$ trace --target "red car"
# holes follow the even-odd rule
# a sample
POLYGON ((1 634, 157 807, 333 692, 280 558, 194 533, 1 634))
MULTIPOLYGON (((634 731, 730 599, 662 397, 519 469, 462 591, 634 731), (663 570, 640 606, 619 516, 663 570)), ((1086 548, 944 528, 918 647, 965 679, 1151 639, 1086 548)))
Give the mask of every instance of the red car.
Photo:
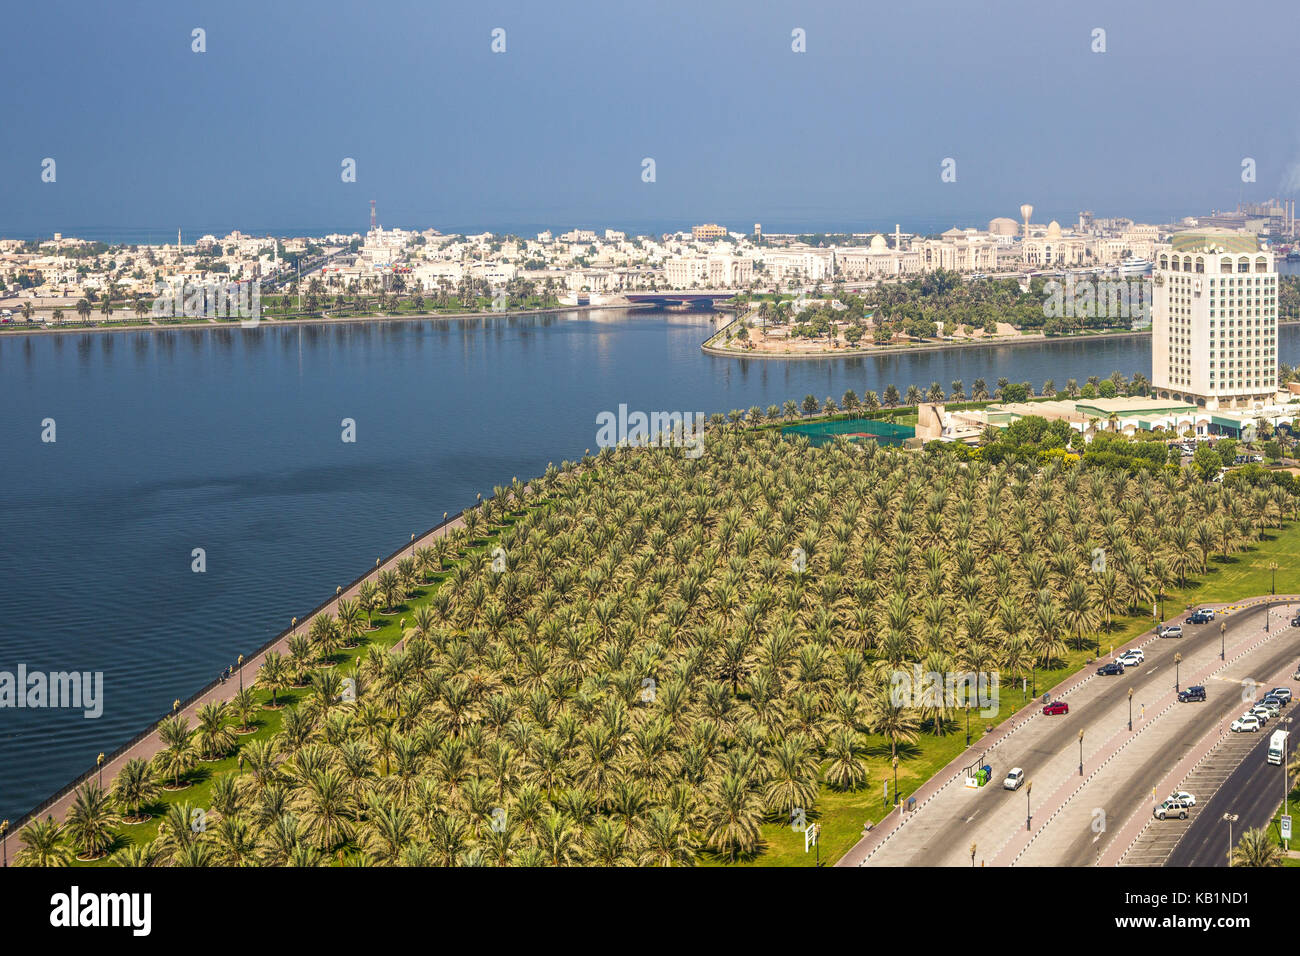
POLYGON ((1062 701, 1055 701, 1044 706, 1042 713, 1049 716, 1069 714, 1069 705, 1062 701))

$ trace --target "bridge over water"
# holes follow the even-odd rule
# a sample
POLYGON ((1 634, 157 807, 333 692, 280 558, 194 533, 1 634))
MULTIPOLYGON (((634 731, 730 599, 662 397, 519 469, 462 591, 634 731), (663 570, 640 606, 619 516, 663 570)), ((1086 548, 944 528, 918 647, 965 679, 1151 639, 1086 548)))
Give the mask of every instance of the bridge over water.
POLYGON ((734 290, 690 290, 623 293, 630 303, 646 303, 662 306, 679 305, 706 306, 711 307, 718 302, 730 299, 738 293, 734 290))

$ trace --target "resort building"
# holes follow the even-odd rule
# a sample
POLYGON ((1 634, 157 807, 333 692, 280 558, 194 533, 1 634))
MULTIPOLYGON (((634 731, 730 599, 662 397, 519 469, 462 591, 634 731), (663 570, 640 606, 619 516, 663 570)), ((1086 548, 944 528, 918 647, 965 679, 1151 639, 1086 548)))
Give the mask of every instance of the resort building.
POLYGON ((919 254, 921 271, 928 271, 943 269, 965 273, 995 271, 997 264, 997 245, 995 241, 975 230, 964 230, 953 228, 943 233, 940 239, 925 239, 913 243, 912 250, 919 254))
POLYGON ((751 281, 753 274, 753 261, 747 258, 729 255, 675 257, 664 262, 666 284, 671 288, 681 289, 694 288, 725 288, 742 287, 751 281))
POLYGON ((702 241, 721 239, 727 237, 727 231, 725 227, 717 224, 703 224, 692 227, 692 235, 695 240, 702 241))
POLYGON ((1087 238, 1064 233, 1058 222, 1054 220, 1049 223, 1044 234, 1026 237, 1021 244, 1021 260, 1028 265, 1035 267, 1074 267, 1086 264, 1092 255, 1087 238))
POLYGON ((1272 253, 1261 247, 1257 237, 1249 233, 1216 228, 1175 233, 1168 243, 1156 246, 1152 304, 1152 384, 1161 397, 1179 399, 1208 408, 1247 408, 1274 401, 1277 391, 1277 309, 1278 281, 1272 253))
POLYGON ((763 260, 770 277, 777 282, 793 281, 812 282, 827 280, 834 276, 836 252, 832 249, 795 246, 782 249, 763 250, 763 260))
MULTIPOLYGON (((1075 399, 1058 398, 1017 403, 1000 403, 981 408, 945 412, 941 405, 930 418, 930 428, 918 427, 918 435, 927 439, 974 442, 987 427, 1002 428, 1021 418, 1034 416, 1065 423, 1089 442, 1100 432, 1113 432, 1127 436, 1165 439, 1219 436, 1252 439, 1261 420, 1275 426, 1292 422, 1295 417, 1295 406, 1286 403, 1290 396, 1278 396, 1278 401, 1255 408, 1238 410, 1212 409, 1185 400, 1153 397, 1132 396, 1111 398, 1075 399)), ((926 415, 919 418, 921 426, 927 425, 926 415)))
POLYGON ((867 247, 857 246, 843 247, 836 250, 836 269, 838 275, 853 279, 871 279, 915 275, 921 271, 922 253, 916 249, 904 250, 890 248, 884 235, 878 234, 872 237, 867 247))

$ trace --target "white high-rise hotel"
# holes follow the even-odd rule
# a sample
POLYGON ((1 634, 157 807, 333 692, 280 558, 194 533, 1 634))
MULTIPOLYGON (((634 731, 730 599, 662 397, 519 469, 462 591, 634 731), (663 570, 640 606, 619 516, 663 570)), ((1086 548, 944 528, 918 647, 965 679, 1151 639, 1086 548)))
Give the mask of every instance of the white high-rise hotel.
POLYGON ((1277 388, 1277 278, 1272 251, 1261 249, 1256 235, 1224 229, 1204 229, 1173 234, 1168 243, 1156 246, 1152 302, 1152 384, 1158 396, 1194 402, 1208 409, 1250 407, 1257 402, 1272 402, 1277 388))

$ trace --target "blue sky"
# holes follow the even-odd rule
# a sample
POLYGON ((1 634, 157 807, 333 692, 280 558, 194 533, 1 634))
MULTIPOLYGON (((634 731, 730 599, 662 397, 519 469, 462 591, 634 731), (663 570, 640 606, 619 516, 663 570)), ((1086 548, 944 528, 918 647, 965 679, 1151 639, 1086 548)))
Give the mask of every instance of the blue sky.
POLYGON ((828 2, 808 4, 718 1, 619 3, 241 2, 54 2, 7 9, 0 184, 0 235, 67 233, 90 227, 154 230, 364 228, 373 197, 384 225, 459 230, 716 221, 732 226, 863 228, 880 223, 977 225, 1032 201, 1040 218, 1071 220, 1079 209, 1149 218, 1188 214, 1294 192, 1291 170, 1300 157, 1293 69, 1300 17, 1293 4, 1172 2, 828 2), (42 158, 57 160, 57 183, 40 182, 42 158), (357 183, 340 182, 343 157, 357 160, 357 183), (1242 157, 1257 160, 1257 183, 1241 182, 1242 157), (206 29, 207 53, 190 52, 194 27, 206 29), (491 53, 491 30, 506 29, 506 53, 491 53), (943 158, 956 159, 957 181, 939 181, 943 158), (806 30, 807 53, 791 52, 791 30, 806 30), (641 182, 642 158, 655 159, 657 182, 641 182), (1096 27, 1106 29, 1106 53, 1090 51, 1096 27))

